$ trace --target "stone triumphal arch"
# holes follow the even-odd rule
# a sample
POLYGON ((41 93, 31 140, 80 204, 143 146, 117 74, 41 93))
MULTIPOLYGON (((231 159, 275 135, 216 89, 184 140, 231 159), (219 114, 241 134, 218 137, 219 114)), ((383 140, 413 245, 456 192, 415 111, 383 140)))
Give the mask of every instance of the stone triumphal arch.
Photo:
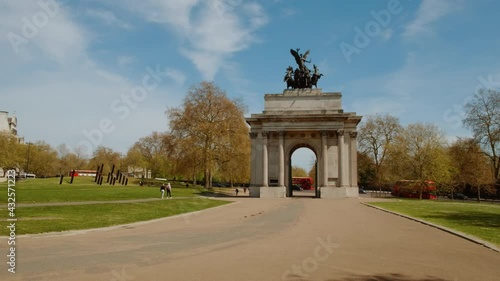
POLYGON ((299 89, 285 90, 281 94, 265 94, 265 110, 260 114, 253 114, 245 120, 250 125, 251 149, 251 169, 250 196, 264 198, 279 198, 291 195, 291 154, 300 147, 306 147, 312 150, 316 156, 317 162, 317 186, 316 197, 327 198, 358 197, 357 176, 357 157, 356 128, 362 117, 352 112, 344 112, 341 103, 341 93, 331 92, 324 92, 320 89, 303 88, 299 89))

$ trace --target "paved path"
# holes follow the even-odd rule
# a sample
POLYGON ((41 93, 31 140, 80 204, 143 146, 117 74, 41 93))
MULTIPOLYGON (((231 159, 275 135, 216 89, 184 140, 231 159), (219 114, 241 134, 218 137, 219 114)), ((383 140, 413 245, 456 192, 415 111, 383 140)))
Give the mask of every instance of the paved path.
MULTIPOLYGON (((379 281, 487 281, 500 280, 500 254, 488 249, 437 229, 359 204, 360 199, 339 200, 315 199, 267 199, 236 198, 236 203, 188 215, 129 225, 98 231, 81 231, 60 235, 43 235, 17 237, 17 274, 8 274, 5 262, 1 262, 0 280, 92 280, 117 281, 208 280, 220 281, 251 280, 379 281)), ((5 250, 6 240, 0 238, 1 250, 5 250)))

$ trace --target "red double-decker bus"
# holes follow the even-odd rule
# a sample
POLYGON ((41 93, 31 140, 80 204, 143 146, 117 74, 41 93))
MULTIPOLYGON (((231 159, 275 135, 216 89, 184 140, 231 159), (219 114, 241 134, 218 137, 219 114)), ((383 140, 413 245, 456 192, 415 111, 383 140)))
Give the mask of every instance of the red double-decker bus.
POLYGON ((422 193, 422 199, 437 199, 436 192, 436 185, 434 181, 428 180, 423 181, 413 180, 401 180, 397 182, 393 185, 392 196, 411 198, 420 198, 420 193, 422 193))
POLYGON ((97 172, 96 170, 73 170, 69 172, 69 176, 72 176, 74 172, 74 176, 90 176, 95 177, 97 172))
POLYGON ((292 184, 297 185, 298 185, 303 188, 302 189, 306 190, 310 190, 313 189, 313 182, 312 178, 308 177, 292 177, 292 184))

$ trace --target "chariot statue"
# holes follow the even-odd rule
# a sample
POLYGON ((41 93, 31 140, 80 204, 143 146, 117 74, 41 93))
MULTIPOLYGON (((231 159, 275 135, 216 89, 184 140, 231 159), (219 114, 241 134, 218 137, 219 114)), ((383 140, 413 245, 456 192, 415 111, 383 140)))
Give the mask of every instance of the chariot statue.
POLYGON ((294 58, 297 64, 297 68, 295 70, 290 66, 286 69, 286 73, 284 79, 287 84, 287 89, 291 88, 294 89, 312 88, 314 85, 317 89, 317 83, 323 74, 320 74, 318 69, 316 65, 313 65, 315 71, 312 73, 305 63, 311 63, 307 59, 310 52, 309 49, 301 55, 299 47, 296 49, 290 49, 290 52, 294 58))

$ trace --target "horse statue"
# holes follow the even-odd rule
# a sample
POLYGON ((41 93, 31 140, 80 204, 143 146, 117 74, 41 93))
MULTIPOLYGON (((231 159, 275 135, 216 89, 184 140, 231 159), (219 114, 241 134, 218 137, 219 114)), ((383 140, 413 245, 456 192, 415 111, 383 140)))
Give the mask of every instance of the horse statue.
POLYGON ((289 89, 291 87, 293 90, 295 87, 295 81, 292 77, 293 71, 293 67, 289 66, 287 69, 286 74, 284 78, 284 82, 288 83, 287 84, 287 89, 289 89))
POLYGON ((314 86, 317 88, 317 84, 318 80, 324 75, 319 73, 319 70, 315 64, 313 65, 314 71, 311 79, 311 83, 310 87, 311 89, 313 85, 314 86))
POLYGON ((314 86, 317 88, 317 84, 318 80, 322 77, 320 76, 323 76, 323 74, 313 74, 312 78, 311 79, 311 89, 313 85, 314 86))

